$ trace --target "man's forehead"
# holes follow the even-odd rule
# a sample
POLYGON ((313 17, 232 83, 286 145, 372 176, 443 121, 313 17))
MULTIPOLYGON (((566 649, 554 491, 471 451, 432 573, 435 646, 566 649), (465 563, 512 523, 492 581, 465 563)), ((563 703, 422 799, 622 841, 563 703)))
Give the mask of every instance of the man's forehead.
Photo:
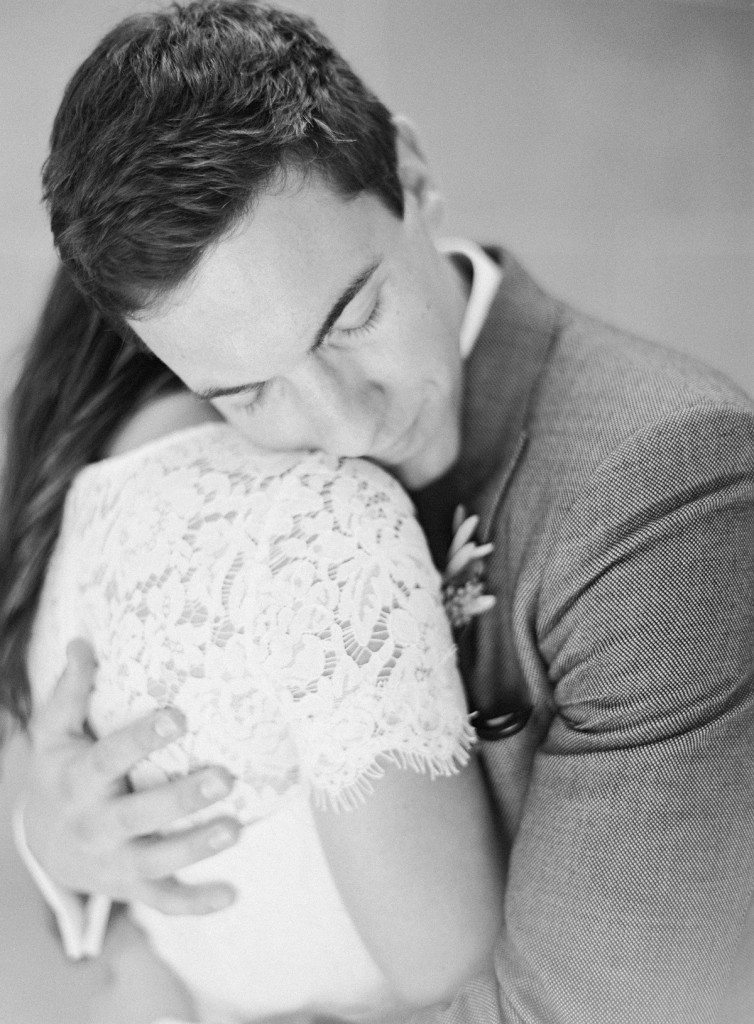
POLYGON ((292 289, 270 275, 254 275, 251 268, 225 260, 221 251, 214 251, 194 276, 190 286, 171 298, 170 303, 153 315, 147 315, 135 324, 136 330, 157 355, 170 365, 193 387, 198 379, 234 371, 236 364, 248 366, 250 356, 265 363, 285 346, 295 350, 297 344, 304 344, 304 326, 308 318, 304 288, 292 289), (254 339, 253 351, 249 350, 249 340, 254 339))
POLYGON ((346 201, 317 184, 263 195, 246 219, 207 253, 188 282, 175 292, 162 307, 133 324, 146 343, 196 391, 265 379, 284 372, 310 348, 332 305, 360 272, 379 259, 379 213, 385 209, 371 196, 346 201))

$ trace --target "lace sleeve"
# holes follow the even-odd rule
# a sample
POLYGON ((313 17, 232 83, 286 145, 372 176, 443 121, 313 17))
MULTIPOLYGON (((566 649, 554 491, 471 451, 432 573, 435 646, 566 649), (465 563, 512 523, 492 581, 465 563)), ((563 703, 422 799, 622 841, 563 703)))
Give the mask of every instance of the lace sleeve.
MULTIPOLYGON (((229 810, 245 822, 270 811, 291 788, 302 783, 327 805, 345 806, 362 797, 387 760, 429 773, 450 773, 465 761, 472 738, 436 573, 407 496, 389 475, 364 461, 340 461, 320 453, 261 455, 224 423, 194 428, 82 471, 69 496, 69 525, 58 553, 72 570, 52 573, 45 602, 52 608, 69 609, 94 647, 99 667, 90 707, 90 724, 100 736, 159 706, 173 703, 187 716, 187 735, 141 762, 131 774, 135 787, 151 786, 206 764, 224 764, 237 780, 229 810)), ((70 637, 68 621, 55 629, 58 653, 70 637)))
POLYGON ((396 481, 371 464, 357 460, 342 462, 337 474, 320 462, 292 480, 288 507, 302 509, 288 517, 271 542, 271 565, 290 597, 267 627, 279 646, 281 698, 299 753, 301 774, 319 805, 340 808, 360 802, 389 762, 433 775, 452 773, 465 763, 475 734, 470 726, 449 627, 440 598, 440 582, 409 500, 396 481))

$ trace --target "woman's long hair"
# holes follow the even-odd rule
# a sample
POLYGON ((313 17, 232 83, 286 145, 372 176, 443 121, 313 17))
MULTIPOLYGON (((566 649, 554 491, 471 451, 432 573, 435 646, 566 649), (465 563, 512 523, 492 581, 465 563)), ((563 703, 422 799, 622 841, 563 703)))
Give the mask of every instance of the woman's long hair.
POLYGON ((59 534, 66 495, 73 478, 82 467, 102 457, 116 431, 130 413, 151 396, 179 385, 177 378, 134 339, 112 328, 75 287, 62 266, 56 275, 9 405, 6 458, 0 503, 0 739, 7 730, 9 717, 26 727, 31 713, 31 692, 26 667, 27 650, 37 604, 52 550, 59 534))

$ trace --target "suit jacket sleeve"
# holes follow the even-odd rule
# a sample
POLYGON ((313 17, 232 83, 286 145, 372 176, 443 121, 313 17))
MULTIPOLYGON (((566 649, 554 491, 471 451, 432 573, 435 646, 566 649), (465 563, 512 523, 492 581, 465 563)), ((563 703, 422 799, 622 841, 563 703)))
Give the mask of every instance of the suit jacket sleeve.
POLYGON ((416 1021, 536 1024, 709 1024, 716 1020, 742 933, 754 882, 754 693, 752 673, 754 634, 754 417, 749 410, 701 402, 671 414, 627 440, 602 463, 573 504, 556 538, 542 580, 533 627, 553 686, 556 714, 535 760, 521 825, 510 852, 504 929, 494 954, 494 968, 467 985, 451 1006, 421 1012, 416 1021))

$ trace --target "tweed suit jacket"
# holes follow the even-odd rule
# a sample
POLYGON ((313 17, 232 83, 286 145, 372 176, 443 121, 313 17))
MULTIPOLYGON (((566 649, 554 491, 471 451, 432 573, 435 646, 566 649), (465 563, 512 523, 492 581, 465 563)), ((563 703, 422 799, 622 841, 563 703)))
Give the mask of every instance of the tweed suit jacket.
POLYGON ((423 1011, 416 1020, 536 1024, 709 1024, 722 1018, 736 963, 747 974, 744 928, 754 883, 754 404, 727 380, 669 351, 621 333, 546 296, 511 257, 501 253, 504 281, 466 368, 462 455, 450 475, 430 492, 414 496, 428 535, 442 533, 443 506, 460 501, 481 517, 479 539, 494 542, 486 588, 498 601, 460 640, 470 704, 483 722, 506 715, 526 725, 515 734, 481 742, 481 753, 500 822, 501 850, 507 861, 505 920, 491 967, 467 986, 450 1006, 423 1011))

